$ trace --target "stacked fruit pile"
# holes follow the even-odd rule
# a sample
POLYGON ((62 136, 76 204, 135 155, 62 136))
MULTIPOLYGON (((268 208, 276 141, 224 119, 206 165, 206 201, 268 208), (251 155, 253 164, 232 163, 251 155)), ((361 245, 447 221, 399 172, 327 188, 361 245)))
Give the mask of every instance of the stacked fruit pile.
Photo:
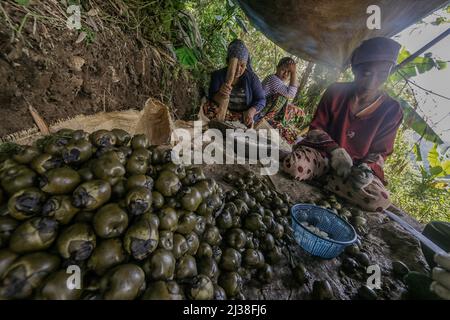
POLYGON ((243 298, 242 287, 244 282, 253 279, 266 283, 271 281, 273 274, 272 266, 282 260, 281 244, 289 227, 288 214, 288 198, 270 189, 261 179, 250 172, 242 177, 226 176, 226 180, 234 182, 235 188, 226 192, 215 180, 206 178, 199 167, 186 168, 171 162, 170 149, 151 146, 144 135, 131 136, 123 130, 99 130, 90 134, 79 130, 64 129, 42 139, 33 146, 15 146, 9 154, 0 156, 0 299, 210 299, 243 298))

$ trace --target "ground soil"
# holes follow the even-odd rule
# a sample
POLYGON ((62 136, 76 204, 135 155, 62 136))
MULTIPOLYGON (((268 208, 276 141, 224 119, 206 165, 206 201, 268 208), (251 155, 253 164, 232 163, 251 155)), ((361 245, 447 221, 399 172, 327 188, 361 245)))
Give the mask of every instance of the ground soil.
MULTIPOLYGON (((265 285, 253 280, 244 286, 244 294, 247 299, 272 299, 276 300, 303 299, 307 300, 312 298, 312 288, 315 280, 326 280, 331 286, 335 299, 359 299, 357 292, 361 286, 366 285, 369 275, 365 267, 361 266, 353 273, 345 273, 341 267, 342 261, 348 256, 344 253, 334 259, 326 260, 312 256, 299 247, 295 242, 287 242, 283 248, 285 256, 285 262, 275 266, 276 277, 272 283, 265 285), (307 269, 307 282, 303 285, 299 285, 293 278, 292 267, 301 262, 307 269)), ((428 274, 430 270, 424 258, 419 241, 413 237, 400 226, 381 213, 377 212, 365 212, 364 215, 367 220, 367 226, 365 231, 358 234, 358 238, 361 243, 361 251, 366 253, 369 257, 371 265, 379 265, 381 272, 381 288, 376 291, 378 298, 387 300, 407 298, 406 287, 401 278, 393 274, 392 261, 401 261, 407 265, 410 270, 428 274)), ((273 184, 275 190, 288 193, 294 203, 315 202, 328 196, 318 187, 290 179, 281 172, 270 177, 266 176, 269 184, 273 184)), ((231 187, 222 178, 229 172, 240 175, 249 170, 260 174, 260 168, 248 165, 211 165, 203 168, 206 174, 220 182, 226 189, 231 187)), ((420 230, 421 226, 415 219, 401 217, 420 230)), ((341 204, 348 205, 341 199, 341 204)))
MULTIPOLYGON (((92 32, 82 41, 77 43, 81 31, 72 31, 63 25, 50 23, 46 20, 28 18, 19 34, 12 31, 11 25, 0 15, 0 137, 18 131, 32 127, 33 121, 27 106, 32 105, 49 125, 59 120, 81 114, 91 114, 103 111, 113 111, 133 108, 141 109, 149 97, 157 98, 167 104, 173 112, 175 118, 184 118, 198 102, 198 93, 189 75, 179 68, 167 49, 147 42, 134 33, 124 31, 113 23, 92 16, 86 23, 92 32)), ((11 2, 2 2, 2 6, 11 22, 19 26, 26 13, 11 2)), ((37 2, 34 6, 43 5, 37 2)))

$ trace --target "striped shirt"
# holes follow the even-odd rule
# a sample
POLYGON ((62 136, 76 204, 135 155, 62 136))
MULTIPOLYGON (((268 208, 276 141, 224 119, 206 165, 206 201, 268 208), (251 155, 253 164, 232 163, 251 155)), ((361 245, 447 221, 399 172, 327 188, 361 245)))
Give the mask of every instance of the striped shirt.
POLYGON ((277 94, 285 97, 289 99, 291 99, 295 97, 298 88, 296 86, 286 85, 279 77, 274 74, 272 74, 265 78, 262 83, 263 87, 264 91, 265 89, 266 98, 277 94))

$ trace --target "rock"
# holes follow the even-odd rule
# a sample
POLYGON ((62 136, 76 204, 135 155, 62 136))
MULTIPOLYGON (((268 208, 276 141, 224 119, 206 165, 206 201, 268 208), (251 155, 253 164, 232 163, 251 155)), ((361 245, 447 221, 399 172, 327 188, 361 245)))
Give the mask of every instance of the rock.
POLYGON ((85 59, 79 56, 72 56, 70 60, 69 66, 72 71, 74 71, 78 72, 82 71, 82 68, 85 63, 85 59))

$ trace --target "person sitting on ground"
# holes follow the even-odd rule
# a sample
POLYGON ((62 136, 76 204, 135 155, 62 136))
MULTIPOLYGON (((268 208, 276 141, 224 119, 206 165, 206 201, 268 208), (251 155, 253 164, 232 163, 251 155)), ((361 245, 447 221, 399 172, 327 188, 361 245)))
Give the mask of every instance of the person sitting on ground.
POLYGON ((293 147, 293 152, 284 157, 282 167, 285 172, 299 180, 310 180, 324 176, 325 183, 324 187, 367 211, 381 211, 390 206, 389 194, 385 187, 383 168, 384 161, 393 151, 395 137, 403 118, 403 114, 399 103, 381 89, 396 62, 400 45, 390 38, 376 37, 365 41, 354 51, 351 61, 354 81, 349 83, 336 83, 329 86, 320 101, 305 138, 293 147))
POLYGON ((294 143, 297 137, 296 129, 291 127, 291 123, 296 117, 300 117, 304 115, 302 110, 288 101, 295 97, 298 89, 297 78, 297 67, 295 61, 289 57, 284 57, 279 61, 275 74, 270 75, 264 79, 262 83, 266 96, 266 105, 257 117, 256 122, 266 120, 271 127, 279 129, 283 137, 290 143, 294 143), (285 83, 289 81, 289 84, 285 83))
POLYGON ((216 118, 217 114, 219 101, 225 96, 229 96, 229 105, 225 120, 230 121, 240 121, 249 127, 253 126, 255 116, 264 107, 266 102, 263 87, 258 77, 252 70, 249 53, 247 48, 241 40, 237 39, 229 44, 227 58, 227 65, 231 58, 238 58, 238 64, 234 80, 231 86, 226 83, 227 67, 213 72, 211 79, 209 90, 209 101, 203 105, 204 114, 210 119, 216 118))

